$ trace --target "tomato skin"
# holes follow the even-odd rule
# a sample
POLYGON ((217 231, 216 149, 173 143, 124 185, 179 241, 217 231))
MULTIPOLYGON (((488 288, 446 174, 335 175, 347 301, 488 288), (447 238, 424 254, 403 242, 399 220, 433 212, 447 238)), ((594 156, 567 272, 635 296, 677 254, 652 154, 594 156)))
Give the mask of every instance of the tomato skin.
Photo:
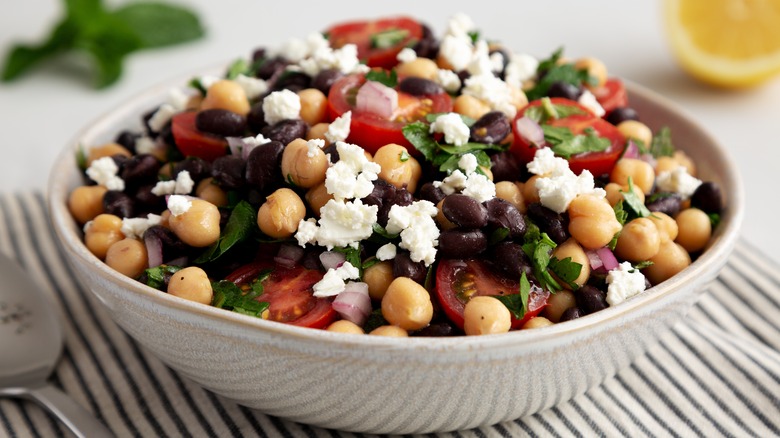
POLYGON ((616 78, 609 78, 604 85, 591 91, 594 95, 599 103, 605 111, 605 117, 609 115, 615 108, 624 107, 628 107, 628 96, 622 81, 616 78))
POLYGON ((243 266, 232 272, 226 279, 240 285, 250 282, 256 278, 262 270, 273 269, 272 274, 263 282, 264 292, 256 300, 269 302, 269 320, 285 323, 298 326, 323 329, 338 318, 338 314, 332 307, 332 298, 317 298, 312 295, 312 286, 323 278, 323 273, 317 270, 306 269, 301 266, 288 268, 265 261, 256 261, 243 266))
MULTIPOLYGON (((547 124, 554 126, 568 127, 575 135, 580 134, 587 128, 593 128, 600 137, 607 138, 612 145, 606 150, 601 152, 592 152, 575 155, 569 158, 569 166, 574 173, 578 174, 587 169, 595 176, 610 173, 615 163, 622 154, 625 147, 626 139, 612 124, 586 110, 584 114, 577 114, 562 118, 549 120, 547 124)), ((527 163, 533 160, 537 148, 524 140, 515 129, 517 124, 513 123, 514 141, 510 149, 522 163, 527 163)), ((576 102, 561 98, 550 99, 553 104, 560 105, 576 106, 585 109, 576 102)), ((518 113, 515 120, 523 116, 528 108, 542 105, 538 100, 531 103, 518 113)))
MULTIPOLYGON (((412 153, 417 154, 416 150, 403 135, 402 128, 413 120, 399 121, 385 119, 374 114, 357 112, 349 100, 349 96, 355 92, 366 80, 363 75, 349 75, 340 79, 331 86, 328 98, 328 114, 331 121, 348 111, 352 111, 349 137, 346 141, 360 146, 372 154, 378 149, 386 144, 395 143, 406 147, 412 153)), ((431 103, 429 113, 443 113, 452 111, 452 101, 446 91, 435 95, 425 96, 421 99, 430 99, 431 103)), ((409 105, 413 106, 420 102, 420 98, 399 91, 399 106, 409 105)))
POLYGON ((188 156, 195 156, 208 161, 212 161, 227 154, 228 146, 226 139, 207 134, 197 129, 195 121, 198 113, 194 111, 188 111, 174 115, 172 119, 171 126, 176 146, 183 155, 188 156))
POLYGON ((394 17, 368 21, 355 21, 343 23, 333 26, 325 32, 333 48, 339 48, 349 43, 357 45, 359 59, 364 60, 369 67, 378 67, 390 69, 398 64, 396 57, 400 50, 413 44, 421 39, 423 35, 423 27, 420 22, 408 17, 394 17), (388 48, 373 48, 371 42, 372 35, 383 31, 398 29, 408 32, 407 36, 388 48))
MULTIPOLYGON (((436 273, 436 292, 440 305, 449 319, 456 325, 462 329, 464 324, 464 311, 466 302, 473 296, 504 295, 517 293, 519 289, 519 282, 496 274, 485 261, 474 259, 463 260, 451 259, 446 259, 439 262, 436 273), (463 288, 462 282, 473 283, 474 291, 468 291, 463 288), (468 297, 464 296, 466 292, 473 292, 468 297)), ((519 319, 512 317, 512 329, 518 329, 530 319, 536 316, 546 307, 550 292, 533 286, 529 297, 528 308, 523 318, 519 319)))

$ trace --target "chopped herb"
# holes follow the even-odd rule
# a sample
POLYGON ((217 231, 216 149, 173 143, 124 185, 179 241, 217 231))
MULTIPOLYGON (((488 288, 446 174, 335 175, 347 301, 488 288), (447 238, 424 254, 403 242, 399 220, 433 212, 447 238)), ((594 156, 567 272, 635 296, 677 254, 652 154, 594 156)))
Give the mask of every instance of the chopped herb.
POLYGON ((579 286, 574 282, 580 275, 583 266, 580 264, 572 261, 571 256, 560 260, 552 256, 549 263, 549 267, 558 278, 569 286, 572 290, 576 290, 579 286))
POLYGON ((538 238, 529 238, 527 230, 525 238, 526 243, 522 245, 523 250, 531 262, 533 267, 535 276, 543 288, 553 291, 561 290, 562 288, 558 282, 551 274, 549 270, 552 250, 558 245, 545 233, 538 234, 538 238))
POLYGON ((345 255, 345 261, 350 263, 354 267, 359 268, 362 277, 362 262, 360 257, 361 249, 361 245, 358 245, 358 248, 354 248, 350 246, 344 247, 334 247, 333 251, 341 253, 345 255))
POLYGON ((625 211, 624 207, 624 202, 625 201, 621 200, 613 206, 613 210, 615 214, 617 220, 621 226, 625 224, 627 220, 628 216, 628 212, 625 211))
POLYGON ((626 191, 621 190, 625 204, 624 208, 628 207, 627 213, 629 218, 641 218, 650 216, 652 214, 639 197, 634 193, 632 180, 629 176, 628 181, 628 190, 626 191))
POLYGON ((657 192, 653 194, 646 198, 646 204, 649 204, 658 200, 659 199, 670 197, 677 196, 675 193, 669 192, 657 192))
POLYGON ((633 267, 636 270, 641 270, 653 265, 655 263, 654 262, 647 260, 646 261, 642 261, 635 264, 633 267))
POLYGON ((370 313, 363 328, 366 333, 368 333, 381 326, 389 324, 388 323, 382 314, 381 308, 376 309, 370 313))
POLYGON ((528 304, 531 286, 524 271, 521 275, 517 294, 501 295, 491 295, 492 297, 497 299, 502 302, 505 306, 516 319, 521 319, 524 317, 528 304))
POLYGON ((227 280, 222 280, 212 283, 212 288, 214 292, 214 296, 212 302, 212 306, 221 308, 250 316, 261 317, 263 312, 269 307, 269 303, 255 299, 262 294, 262 281, 270 275, 270 270, 262 272, 251 288, 246 292, 234 283, 227 280))
POLYGON ((541 61, 537 69, 537 75, 540 77, 535 86, 526 93, 528 100, 531 101, 547 96, 551 85, 556 82, 564 82, 580 88, 584 83, 590 83, 591 79, 587 71, 576 69, 573 64, 569 63, 561 64, 558 62, 564 49, 560 48, 553 53, 549 59, 541 61))
POLYGON ((663 127, 654 135, 651 143, 649 152, 656 158, 663 156, 673 156, 675 148, 671 140, 671 135, 669 127, 663 127))
POLYGON ((541 124, 546 122, 551 118, 564 118, 572 115, 583 114, 587 113, 577 106, 569 105, 553 104, 548 97, 541 98, 542 104, 538 106, 529 107, 524 111, 523 115, 541 124))
MULTIPOLYGON (((433 123, 438 117, 448 113, 430 113, 425 116, 426 121, 429 123, 433 123)), ((470 117, 465 115, 459 114, 462 121, 469 127, 470 127, 477 121, 470 117)))
MULTIPOLYGON (((506 146, 470 142, 460 146, 455 146, 444 144, 439 144, 429 132, 429 126, 423 122, 419 121, 405 126, 402 131, 405 137, 425 158, 429 162, 438 167, 440 171, 450 173, 458 168, 458 163, 462 155, 470 153, 475 156, 480 167, 490 168, 491 164, 490 157, 483 151, 488 150, 494 150, 501 151, 506 150, 506 146)), ((484 174, 484 170, 478 167, 477 172, 484 174)))
POLYGON ((480 37, 480 32, 476 30, 474 31, 470 31, 467 33, 471 40, 472 44, 476 44, 479 41, 480 37))
POLYGON ((145 271, 147 281, 146 284, 151 287, 160 290, 165 290, 165 276, 174 274, 176 272, 182 269, 183 267, 167 265, 161 265, 156 267, 147 269, 145 271))
POLYGON ((407 151, 402 151, 399 158, 401 162, 405 162, 409 160, 410 156, 407 151))
POLYGON ((721 220, 721 215, 717 213, 709 213, 708 215, 711 225, 713 229, 717 227, 719 224, 721 220))
POLYGON ((403 136, 429 161, 433 161, 439 148, 439 146, 430 134, 428 125, 419 121, 407 125, 402 128, 403 136))
POLYGON ((617 243, 618 240, 622 230, 617 232, 616 232, 612 239, 607 245, 608 248, 613 251, 615 250, 617 243))
POLYGON ((401 234, 396 234, 387 232, 387 230, 379 224, 374 222, 373 227, 373 233, 386 239, 392 240, 393 239, 397 238, 401 234))
POLYGON ((87 167, 88 159, 88 154, 83 144, 79 144, 78 148, 76 152, 76 160, 78 168, 82 170, 86 170, 88 166, 87 167))
POLYGON ((589 152, 599 152, 608 149, 611 144, 609 140, 598 136, 596 132, 591 128, 587 128, 584 132, 584 134, 574 135, 570 129, 566 127, 560 127, 548 125, 542 125, 545 137, 545 141, 550 144, 552 149, 555 154, 563 158, 568 159, 573 155, 589 152))
POLYGON ((246 75, 251 73, 250 71, 251 65, 245 59, 241 58, 233 62, 228 68, 226 74, 226 79, 232 80, 236 78, 240 75, 246 75))
POLYGON ((188 85, 192 88, 196 89, 203 96, 205 96, 208 90, 207 89, 203 84, 200 78, 196 77, 191 79, 188 85))
POLYGON ((360 268, 363 271, 381 262, 378 258, 372 256, 365 260, 360 268))
POLYGON ((405 29, 392 28, 394 29, 388 29, 371 35, 370 39, 372 48, 383 49, 387 49, 395 46, 401 42, 409 36, 409 31, 405 29))
POLYGON ((221 234, 220 238, 215 243, 208 247, 204 253, 195 260, 195 264, 206 263, 216 260, 237 244, 246 240, 250 237, 257 222, 255 210, 247 201, 240 201, 233 209, 225 227, 221 234))
POLYGON ((391 88, 395 87, 398 83, 397 74, 394 70, 388 70, 376 69, 368 72, 365 76, 366 80, 377 82, 391 88))
POLYGON ((504 240, 508 237, 509 233, 509 229, 506 227, 501 227, 494 230, 489 236, 488 245, 492 246, 504 240))

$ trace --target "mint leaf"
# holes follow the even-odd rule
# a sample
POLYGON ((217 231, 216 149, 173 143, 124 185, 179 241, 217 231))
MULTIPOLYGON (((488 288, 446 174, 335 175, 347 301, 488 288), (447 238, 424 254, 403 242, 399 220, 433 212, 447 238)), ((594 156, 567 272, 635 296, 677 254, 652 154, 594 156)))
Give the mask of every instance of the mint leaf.
POLYGON ((650 153, 656 158, 663 156, 674 156, 675 148, 671 140, 671 133, 669 127, 663 127, 654 135, 649 149, 650 153))
POLYGON ((113 15, 127 25, 141 40, 142 48, 155 48, 187 42, 202 37, 205 33, 204 29, 195 13, 185 8, 160 2, 146 1, 142 2, 134 2, 123 6, 114 11, 113 15))
POLYGON ((255 209, 248 202, 241 200, 233 209, 226 225, 218 241, 213 244, 199 257, 195 261, 196 264, 207 263, 216 260, 237 244, 249 238, 253 229, 256 227, 256 216, 255 209))
POLYGON ((368 80, 380 83, 388 87, 392 88, 396 86, 398 82, 397 75, 394 69, 389 71, 380 69, 378 70, 372 70, 368 72, 365 76, 366 80, 368 80))
POLYGON ((15 79, 23 74, 45 59, 73 48, 78 32, 77 24, 72 20, 65 20, 58 23, 45 43, 38 45, 16 45, 9 53, 5 61, 2 74, 2 81, 10 81, 15 79))

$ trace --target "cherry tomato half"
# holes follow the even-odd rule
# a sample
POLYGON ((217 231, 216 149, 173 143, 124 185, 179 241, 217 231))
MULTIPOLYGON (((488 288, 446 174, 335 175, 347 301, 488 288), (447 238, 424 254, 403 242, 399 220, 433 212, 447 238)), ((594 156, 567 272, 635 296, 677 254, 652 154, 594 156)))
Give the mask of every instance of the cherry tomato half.
POLYGON ((605 111, 605 116, 612 112, 615 108, 628 106, 628 98, 623 82, 616 78, 609 78, 603 86, 595 89, 591 90, 597 100, 605 111))
POLYGON ((411 46, 423 37, 423 27, 418 21, 407 17, 397 17, 370 21, 358 21, 343 23, 332 27, 325 32, 332 48, 339 48, 347 44, 356 44, 358 51, 358 57, 371 67, 381 67, 387 69, 394 67, 398 62, 396 57, 402 48, 411 46))
POLYGON ((383 118, 375 114, 355 111, 355 98, 357 91, 367 79, 362 75, 349 75, 340 79, 331 86, 328 98, 328 112, 331 121, 348 111, 352 111, 350 131, 347 141, 360 146, 372 154, 379 148, 390 143, 394 143, 405 146, 413 152, 417 152, 406 139, 402 132, 402 128, 407 124, 424 118, 427 114, 451 112, 452 108, 452 100, 446 92, 418 97, 398 90, 398 108, 390 119, 383 118))
POLYGON ((263 282, 264 292, 256 300, 269 303, 269 320, 305 327, 316 328, 325 328, 339 316, 332 307, 332 298, 318 298, 313 296, 312 286, 322 279, 323 275, 321 271, 305 269, 301 266, 289 268, 263 261, 243 265, 225 278, 240 285, 249 283, 257 277, 261 271, 269 268, 273 270, 269 277, 263 282))
POLYGON ((197 129, 195 120, 198 112, 192 111, 177 114, 173 116, 171 128, 177 148, 184 156, 195 156, 208 161, 212 161, 226 154, 228 149, 228 145, 225 139, 205 133, 197 129))
MULTIPOLYGON (((519 287, 519 282, 500 275, 493 271, 486 262, 475 259, 462 260, 446 259, 439 262, 436 273, 436 293, 443 309, 448 318, 459 327, 463 329, 464 321, 464 308, 469 299, 474 296, 499 295, 506 295, 518 293, 519 287)), ((512 328, 519 328, 526 322, 537 315, 547 304, 550 292, 533 286, 529 295, 528 308, 522 319, 512 318, 512 328)))
MULTIPOLYGON (((576 102, 561 98, 552 98, 551 102, 555 105, 575 106, 586 111, 581 114, 576 114, 556 119, 550 119, 545 123, 552 126, 567 127, 576 135, 581 134, 588 128, 592 128, 601 137, 610 140, 610 145, 606 150, 598 152, 588 152, 575 155, 568 159, 571 170, 576 174, 580 174, 583 170, 587 169, 595 176, 610 173, 615 163, 621 155, 625 147, 626 139, 615 126, 599 117, 594 115, 576 102)), ((516 130, 516 124, 513 122, 514 142, 510 149, 522 163, 527 163, 533 160, 537 148, 526 141, 516 130)), ((516 119, 522 117, 529 108, 538 106, 542 103, 538 100, 532 102, 516 115, 516 119)))

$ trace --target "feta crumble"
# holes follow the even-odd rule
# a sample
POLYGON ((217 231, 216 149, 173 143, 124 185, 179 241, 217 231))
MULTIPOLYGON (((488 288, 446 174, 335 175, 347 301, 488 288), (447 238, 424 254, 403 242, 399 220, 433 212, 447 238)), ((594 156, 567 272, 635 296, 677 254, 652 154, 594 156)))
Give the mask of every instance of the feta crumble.
POLYGON ((683 166, 679 166, 672 171, 664 171, 658 174, 656 178, 656 184, 658 189, 665 192, 671 192, 679 194, 685 199, 690 198, 702 182, 702 181, 694 177, 687 172, 687 168, 683 166))
POLYGON ((439 69, 437 73, 436 81, 449 93, 455 93, 460 89, 462 84, 460 78, 456 73, 451 70, 447 69, 439 69))
POLYGON ((514 54, 510 56, 509 61, 505 69, 505 82, 511 86, 521 89, 524 82, 533 78, 536 74, 539 62, 535 57, 527 54, 514 54))
POLYGON ((241 74, 239 74, 234 80, 244 91, 248 99, 252 100, 259 97, 268 91, 269 87, 265 80, 259 78, 251 77, 241 74))
POLYGON ((321 139, 312 139, 307 141, 307 157, 312 158, 316 156, 318 151, 320 151, 325 145, 325 141, 321 139))
POLYGON ((157 148, 157 142, 152 138, 148 136, 142 136, 137 138, 134 144, 136 153, 139 154, 150 154, 154 152, 157 148))
POLYGON ((327 130, 324 135, 327 141, 331 143, 335 143, 339 141, 345 141, 350 133, 351 119, 352 111, 347 111, 330 123, 327 130))
POLYGON ((168 197, 167 204, 168 209, 171 213, 172 216, 176 217, 181 215, 187 212, 191 207, 192 203, 188 197, 181 195, 172 195, 168 197))
POLYGON ((189 171, 183 170, 178 173, 175 180, 161 181, 157 182, 155 186, 151 189, 152 194, 159 196, 170 195, 183 195, 190 194, 194 187, 194 182, 191 177, 189 171))
POLYGON ((288 89, 285 89, 280 91, 276 91, 270 94, 263 99, 262 109, 263 109, 265 122, 271 125, 283 120, 294 119, 299 118, 301 107, 300 97, 294 92, 288 89))
POLYGON ((493 110, 502 112, 509 117, 512 118, 517 114, 517 109, 512 102, 512 91, 506 82, 490 73, 468 77, 465 81, 465 86, 462 92, 465 95, 470 95, 487 103, 493 110))
POLYGON ((344 290, 346 285, 345 281, 352 279, 359 279, 359 270, 347 261, 337 268, 332 268, 327 271, 321 280, 313 285, 313 295, 316 297, 328 297, 337 295, 344 290))
POLYGON ((299 222, 295 237, 301 247, 305 247, 306 244, 311 244, 316 243, 317 229, 318 231, 316 219, 310 218, 305 220, 301 219, 299 222))
POLYGON ((331 199, 320 210, 319 226, 316 233, 316 242, 330 250, 334 247, 343 247, 350 246, 356 249, 361 241, 370 237, 373 232, 373 225, 377 220, 378 206, 364 205, 360 199, 348 202, 341 202, 331 199))
POLYGON ((495 184, 486 176, 477 172, 478 165, 477 158, 472 154, 463 154, 458 162, 459 169, 454 171, 442 181, 433 181, 434 187, 440 188, 446 196, 461 190, 462 194, 473 198, 480 202, 484 202, 495 197, 496 193, 495 184))
POLYGON ((596 188, 593 175, 587 170, 583 170, 580 175, 576 175, 570 169, 567 161, 559 157, 555 157, 551 149, 547 148, 538 149, 533 160, 527 164, 527 168, 531 173, 542 176, 534 182, 542 205, 558 213, 566 212, 571 201, 581 194, 590 194, 602 198, 606 196, 606 192, 600 188, 596 188))
POLYGON ((430 133, 443 133, 445 142, 457 146, 461 146, 466 143, 467 143, 470 135, 470 129, 463 121, 461 116, 457 113, 449 113, 438 116, 430 126, 430 133))
POLYGON ((125 188, 125 181, 117 175, 119 169, 117 165, 111 157, 102 157, 92 161, 92 162, 86 172, 87 176, 99 185, 106 187, 108 190, 121 191, 125 188))
POLYGON ((376 253, 376 258, 381 261, 391 260, 395 258, 397 253, 397 247, 392 243, 387 243, 379 248, 376 253))
POLYGON ((463 36, 445 35, 440 44, 440 48, 439 52, 443 59, 452 66, 452 70, 457 71, 465 70, 472 61, 473 48, 469 35, 463 36))
POLYGON ((435 261, 436 249, 440 232, 433 218, 437 215, 438 210, 434 204, 428 201, 422 200, 407 206, 393 205, 389 212, 386 231, 393 234, 400 233, 401 241, 399 246, 410 251, 410 258, 415 262, 423 261, 427 267, 435 261))
POLYGON ((360 73, 365 73, 371 68, 359 62, 357 46, 354 44, 346 44, 340 48, 335 50, 328 45, 320 47, 313 51, 311 55, 305 59, 301 60, 298 64, 303 72, 312 77, 316 76, 320 71, 331 69, 335 69, 345 74, 360 73))
POLYGON ((593 93, 586 89, 584 89, 582 93, 578 99, 578 102, 599 117, 603 117, 606 112, 598 101, 593 93))
POLYGON ((190 97, 181 90, 177 88, 174 88, 169 91, 168 101, 160 106, 148 121, 148 124, 152 131, 159 133, 175 114, 185 110, 190 97))
POLYGON ((127 238, 141 239, 146 230, 153 226, 161 224, 161 216, 155 214, 149 213, 146 218, 123 218, 121 228, 120 230, 124 235, 127 238))
POLYGON ((377 163, 371 161, 367 158, 363 149, 356 145, 340 141, 335 144, 340 160, 328 168, 326 172, 325 186, 328 193, 333 195, 336 200, 356 198, 361 199, 371 194, 374 187, 373 183, 381 171, 381 166, 377 163))
POLYGON ((617 305, 631 297, 637 295, 645 290, 645 278, 639 269, 635 269, 629 262, 623 262, 616 268, 608 272, 606 279, 608 286, 606 301, 611 306, 617 305))
POLYGON ((399 62, 404 63, 413 61, 417 59, 417 55, 415 51, 411 48, 405 47, 397 54, 396 58, 399 62))

